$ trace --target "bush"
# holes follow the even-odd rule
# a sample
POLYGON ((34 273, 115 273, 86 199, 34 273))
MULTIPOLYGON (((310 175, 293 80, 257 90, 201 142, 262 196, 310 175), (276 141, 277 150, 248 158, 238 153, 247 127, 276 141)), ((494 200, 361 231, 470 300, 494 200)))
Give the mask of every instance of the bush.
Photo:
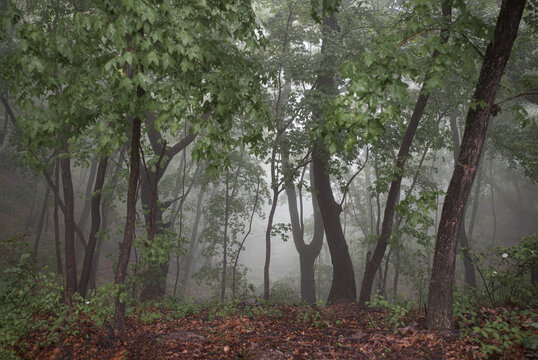
POLYGON ((394 329, 395 334, 398 330, 397 329, 401 327, 405 324, 403 320, 409 312, 411 308, 411 301, 404 301, 400 303, 391 303, 380 295, 376 295, 372 301, 366 303, 371 308, 387 311, 387 315, 384 319, 384 323, 383 326, 394 329))
POLYGON ((491 254, 481 254, 478 256, 474 256, 474 262, 483 281, 483 288, 475 289, 470 289, 472 300, 476 306, 487 304, 494 307, 505 305, 515 305, 526 308, 534 308, 538 307, 538 281, 532 281, 531 276, 532 271, 538 267, 538 232, 531 235, 521 238, 520 243, 515 246, 507 248, 500 247, 495 249, 491 254))

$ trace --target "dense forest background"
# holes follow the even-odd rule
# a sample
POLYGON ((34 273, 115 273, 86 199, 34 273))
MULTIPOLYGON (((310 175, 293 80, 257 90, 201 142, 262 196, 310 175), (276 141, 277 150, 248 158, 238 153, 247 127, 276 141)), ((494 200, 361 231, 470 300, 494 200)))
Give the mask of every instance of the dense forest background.
POLYGON ((347 301, 357 304, 357 312, 384 308, 397 323, 412 310, 424 315, 425 327, 442 334, 468 334, 490 324, 493 330, 482 334, 480 352, 486 356, 517 347, 520 354, 536 354, 538 259, 538 1, 479 0, 407 1, 302 0, 110 1, 94 0, 0 1, 0 80, 0 356, 24 356, 27 346, 20 342, 33 330, 47 333, 43 347, 61 343, 83 313, 99 326, 110 326, 116 339, 125 336, 127 320, 149 304, 175 309, 202 303, 211 306, 281 304, 337 305, 347 301), (30 330, 26 324, 37 316, 41 322, 30 330))

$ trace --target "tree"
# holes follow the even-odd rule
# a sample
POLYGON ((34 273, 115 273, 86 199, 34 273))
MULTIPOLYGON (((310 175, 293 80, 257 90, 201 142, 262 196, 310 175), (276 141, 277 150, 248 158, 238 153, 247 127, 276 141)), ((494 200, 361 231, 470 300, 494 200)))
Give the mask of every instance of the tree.
MULTIPOLYGON (((314 141, 312 156, 312 166, 316 195, 330 252, 333 269, 333 279, 327 303, 331 304, 340 299, 356 300, 356 288, 353 267, 341 225, 340 216, 342 208, 335 200, 331 187, 329 173, 329 159, 330 155, 325 146, 323 139, 317 137, 314 141)), ((334 14, 330 17, 326 16, 323 18, 322 29, 321 66, 318 73, 317 86, 321 98, 320 104, 336 95, 334 79, 336 73, 334 53, 329 50, 334 44, 334 36, 340 29, 334 14)), ((319 108, 313 111, 313 120, 321 124, 324 120, 322 109, 319 108)))
MULTIPOLYGON (((311 241, 307 244, 305 241, 305 230, 303 220, 302 180, 300 180, 299 199, 302 211, 298 212, 296 187, 293 181, 289 179, 286 182, 286 192, 291 223, 294 244, 299 255, 301 300, 312 305, 316 302, 316 298, 314 272, 314 265, 322 247, 324 234, 323 225, 316 196, 312 193, 312 201, 314 224, 314 229, 311 241)), ((282 157, 284 168, 290 170, 289 160, 284 156, 282 157)), ((315 185, 313 181, 313 174, 310 170, 310 183, 311 189, 315 189, 315 185)))
MULTIPOLYGON (((396 172, 394 175, 387 197, 381 230, 376 247, 371 258, 367 263, 361 286, 361 291, 359 299, 359 305, 364 307, 370 299, 372 286, 374 278, 383 258, 388 242, 388 240, 392 233, 393 222, 395 207, 399 199, 401 183, 403 177, 405 164, 420 121, 424 112, 429 96, 427 89, 427 84, 430 74, 427 73, 408 125, 400 146, 395 165, 396 172)), ((442 9, 444 21, 449 23, 452 11, 451 7, 444 4, 442 9)), ((433 60, 439 56, 439 51, 435 50, 432 55, 433 60)), ((444 33, 442 41, 447 42, 447 37, 444 33)))
POLYGON ((441 216, 435 249, 432 273, 429 290, 427 323, 429 329, 440 331, 451 331, 453 327, 453 319, 452 314, 454 274, 457 241, 466 201, 470 191, 480 156, 486 133, 489 117, 492 111, 498 86, 509 58, 512 47, 517 35, 519 25, 525 4, 525 0, 503 0, 497 21, 492 41, 487 48, 478 81, 472 99, 472 105, 467 113, 465 130, 461 144, 460 151, 446 195, 441 216))

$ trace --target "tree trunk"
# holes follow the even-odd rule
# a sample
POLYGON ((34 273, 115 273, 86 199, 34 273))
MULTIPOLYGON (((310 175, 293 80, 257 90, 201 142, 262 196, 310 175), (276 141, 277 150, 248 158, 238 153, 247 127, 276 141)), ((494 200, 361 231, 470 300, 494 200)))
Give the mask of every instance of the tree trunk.
POLYGON ((397 202, 405 165, 414 136, 426 105, 427 100, 429 96, 425 94, 424 84, 407 128, 401 145, 396 163, 397 170, 394 179, 391 183, 385 206, 383 221, 381 228, 381 233, 378 239, 376 247, 370 260, 366 265, 365 271, 362 282, 359 303, 360 307, 365 307, 366 303, 370 300, 375 275, 382 261, 388 242, 388 240, 392 233, 395 206, 397 202))
POLYGON ((62 183, 65 204, 64 217, 64 235, 65 241, 64 245, 66 269, 66 300, 70 306, 73 294, 77 291, 77 274, 75 254, 75 246, 74 241, 75 235, 74 204, 74 196, 72 179, 71 174, 70 157, 69 157, 67 140, 63 140, 62 150, 65 156, 60 159, 62 183))
POLYGON ((497 229, 497 221, 495 207, 494 195, 493 184, 493 169, 492 171, 493 164, 491 164, 490 167, 490 187, 491 205, 492 215, 493 225, 492 230, 491 247, 493 248, 495 245, 497 229))
POLYGON ((256 193, 254 202, 249 222, 249 227, 242 240, 238 249, 234 260, 234 264, 232 270, 232 293, 234 300, 236 297, 236 271, 240 254, 248 237, 252 230, 252 225, 254 216, 258 207, 259 197, 260 199, 260 193, 261 179, 259 178, 257 182, 256 193))
POLYGON ((104 192, 108 196, 104 196, 101 205, 101 223, 98 240, 97 241, 96 249, 92 266, 92 270, 90 274, 89 286, 90 290, 96 290, 96 274, 98 270, 103 240, 108 228, 110 207, 110 203, 113 202, 114 193, 117 186, 121 168, 122 168, 122 160, 129 144, 126 141, 119 153, 117 164, 108 183, 112 186, 104 192))
MULTIPOLYGON (((310 304, 314 304, 316 300, 314 268, 315 261, 322 247, 324 230, 319 208, 315 194, 312 194, 312 204, 314 211, 314 233, 310 243, 306 244, 304 240, 304 230, 297 206, 297 196, 294 183, 291 181, 286 181, 286 191, 294 244, 299 254, 300 270, 300 280, 301 298, 303 302, 310 304)), ((287 154, 282 154, 282 162, 285 169, 289 167, 289 160, 287 154)), ((311 189, 315 188, 312 171, 310 171, 310 175, 311 189)))
POLYGON ((193 259, 194 257, 194 251, 198 238, 198 231, 200 223, 202 216, 202 205, 204 194, 204 190, 200 189, 197 200, 196 210, 194 222, 190 239, 189 246, 186 259, 183 268, 183 273, 181 281, 180 292, 180 298, 184 298, 187 282, 189 278, 193 259))
MULTIPOLYGON (((146 247, 152 246, 156 235, 160 236, 164 234, 163 213, 163 209, 160 205, 158 193, 158 182, 160 178, 157 173, 153 171, 148 167, 145 174, 140 175, 140 197, 143 208, 147 231, 146 247)), ((164 296, 166 291, 166 277, 168 272, 169 260, 167 259, 164 263, 150 260, 143 271, 144 281, 144 286, 140 296, 140 301, 145 301, 164 296)), ((156 169, 160 167, 158 162, 156 169)))
MULTIPOLYGON (((35 205, 36 203, 36 196, 38 184, 38 179, 40 178, 36 175, 35 177, 34 175, 34 180, 32 194, 32 202, 30 211, 26 222, 25 229, 24 233, 27 233, 31 225, 33 230, 35 205)), ((6 115, 6 124, 7 122, 7 113, 6 115)))
POLYGON ((526 0, 503 0, 492 41, 487 48, 483 64, 473 97, 473 101, 481 102, 474 108, 470 108, 467 115, 466 124, 459 156, 446 194, 441 216, 435 249, 432 273, 429 289, 427 322, 429 330, 444 331, 453 331, 453 295, 454 273, 457 241, 463 215, 463 210, 471 188, 485 138, 489 118, 494 102, 496 92, 510 54, 512 46, 517 35, 518 28, 526 0))
MULTIPOLYGON (((465 284, 470 287, 476 288, 476 278, 473 264, 470 251, 470 247, 468 239, 466 232, 465 223, 465 215, 467 207, 466 205, 462 219, 461 230, 458 239, 459 247, 463 254, 463 260, 465 275, 465 284)), ((452 134, 453 154, 455 164, 458 160, 460 148, 460 139, 457 124, 457 120, 455 116, 451 115, 450 118, 450 126, 452 134)))
MULTIPOLYGON (((335 201, 330 182, 328 164, 330 156, 324 145, 323 139, 315 139, 313 144, 312 161, 312 168, 317 200, 319 205, 333 267, 332 283, 327 302, 331 304, 341 299, 356 301, 356 287, 352 262, 342 228, 340 217, 342 210, 341 206, 335 201)), ((336 57, 328 51, 333 41, 334 34, 341 30, 333 14, 331 17, 324 17, 321 31, 322 37, 321 53, 322 57, 316 80, 318 94, 317 105, 312 112, 313 120, 322 126, 324 122, 322 105, 326 100, 335 96, 337 91, 333 80, 336 74, 336 57)))
POLYGON ((314 181, 317 200, 319 204, 321 215, 333 266, 333 272, 332 283, 328 298, 326 303, 331 304, 341 299, 356 300, 356 290, 353 267, 347 244, 345 240, 340 221, 340 214, 342 209, 335 200, 332 191, 328 171, 328 153, 323 148, 320 141, 316 139, 312 158, 314 181))
POLYGON ((79 285, 79 291, 82 297, 86 296, 89 281, 94 257, 95 248, 98 240, 97 233, 99 232, 101 223, 101 214, 100 210, 101 202, 101 191, 103 187, 108 163, 108 157, 104 156, 99 162, 93 195, 91 198, 91 218, 92 218, 90 234, 88 240, 88 244, 84 256, 84 260, 79 285))
MULTIPOLYGON (((52 189, 55 197, 55 199, 58 203, 59 208, 65 216, 66 207, 64 203, 60 197, 59 189, 56 185, 52 180, 50 174, 44 169, 43 174, 49 187, 52 189)), ((77 234, 77 238, 81 244, 81 246, 85 249, 87 245, 82 231, 75 222, 73 224, 75 233, 77 234)), ((60 160, 60 167, 62 166, 60 160)))
MULTIPOLYGON (((224 222, 223 245, 222 263, 221 284, 221 292, 220 297, 221 303, 224 303, 226 290, 227 263, 227 257, 228 233, 229 211, 230 204, 229 181, 229 169, 226 172, 226 181, 225 188, 226 186, 225 201, 225 213, 224 222)), ((238 166, 238 172, 239 170, 239 164, 238 166)))
MULTIPOLYGON (((173 203, 163 205, 159 200, 159 182, 164 174, 173 157, 185 149, 196 138, 195 134, 185 135, 178 143, 168 148, 166 142, 162 137, 152 126, 156 118, 151 113, 145 112, 149 123, 148 132, 148 136, 155 154, 160 154, 154 170, 145 167, 145 173, 141 175, 141 200, 143 208, 146 210, 144 215, 148 234, 147 245, 152 244, 155 235, 163 236, 166 226, 163 221, 163 214, 167 207, 173 203)), ((166 292, 166 281, 169 269, 169 256, 164 263, 150 262, 144 271, 145 281, 145 285, 140 297, 142 301, 148 300, 164 296, 166 292)), ((210 114, 204 114, 203 117, 207 118, 210 114)))
MULTIPOLYGON (((61 253, 60 242, 59 237, 60 239, 59 228, 59 210, 58 197, 55 195, 54 198, 54 238, 56 258, 56 265, 58 274, 63 275, 63 269, 61 253)), ((55 173, 54 194, 58 194, 59 194, 59 169, 60 165, 59 163, 59 159, 56 159, 55 169, 55 173)))
POLYGON ((126 294, 124 284, 127 271, 133 238, 135 231, 136 213, 137 191, 139 175, 140 159, 139 149, 140 145, 141 127, 141 121, 139 117, 135 117, 132 123, 131 148, 130 161, 130 170, 127 197, 127 211, 124 234, 117 269, 115 276, 115 285, 118 286, 118 294, 115 301, 115 310, 114 325, 120 336, 123 336, 125 328, 125 317, 126 303, 124 298, 126 294))
POLYGON ((264 293, 263 297, 266 302, 269 298, 270 292, 269 283, 270 285, 270 276, 269 272, 271 256, 271 232, 273 224, 273 221, 278 199, 279 193, 278 189, 273 186, 273 192, 272 203, 269 215, 268 220, 265 237, 265 252, 264 275, 264 293))
POLYGON ((45 215, 47 211, 48 207, 48 203, 50 192, 50 187, 47 187, 42 207, 39 218, 39 222, 38 224, 36 237, 33 250, 36 257, 37 259, 39 245, 45 220, 45 215))
POLYGON ((94 182, 97 170, 98 163, 96 161, 92 161, 87 181, 84 200, 84 206, 80 216, 78 224, 82 231, 86 231, 86 224, 90 214, 91 206, 92 186, 94 182))

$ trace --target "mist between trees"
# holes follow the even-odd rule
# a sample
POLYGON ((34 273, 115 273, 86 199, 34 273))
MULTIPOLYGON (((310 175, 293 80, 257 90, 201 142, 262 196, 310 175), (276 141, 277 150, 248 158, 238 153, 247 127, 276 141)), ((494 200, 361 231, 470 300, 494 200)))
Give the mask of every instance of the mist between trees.
POLYGON ((18 268, 33 274, 57 273, 63 293, 60 301, 72 309, 73 303, 107 290, 114 305, 114 328, 123 335, 127 308, 137 303, 166 297, 185 302, 251 301, 256 298, 277 302, 332 304, 348 299, 363 307, 380 298, 394 304, 411 302, 416 309, 426 309, 429 329, 441 331, 454 330, 453 293, 493 306, 510 302, 536 308, 538 241, 538 76, 536 1, 429 1, 267 0, 251 1, 54 1, 10 1, 0 10, 1 30, 0 203, 1 292, 5 294, 18 284, 10 269, 18 268), (494 281, 496 273, 516 270, 508 284, 494 281))

